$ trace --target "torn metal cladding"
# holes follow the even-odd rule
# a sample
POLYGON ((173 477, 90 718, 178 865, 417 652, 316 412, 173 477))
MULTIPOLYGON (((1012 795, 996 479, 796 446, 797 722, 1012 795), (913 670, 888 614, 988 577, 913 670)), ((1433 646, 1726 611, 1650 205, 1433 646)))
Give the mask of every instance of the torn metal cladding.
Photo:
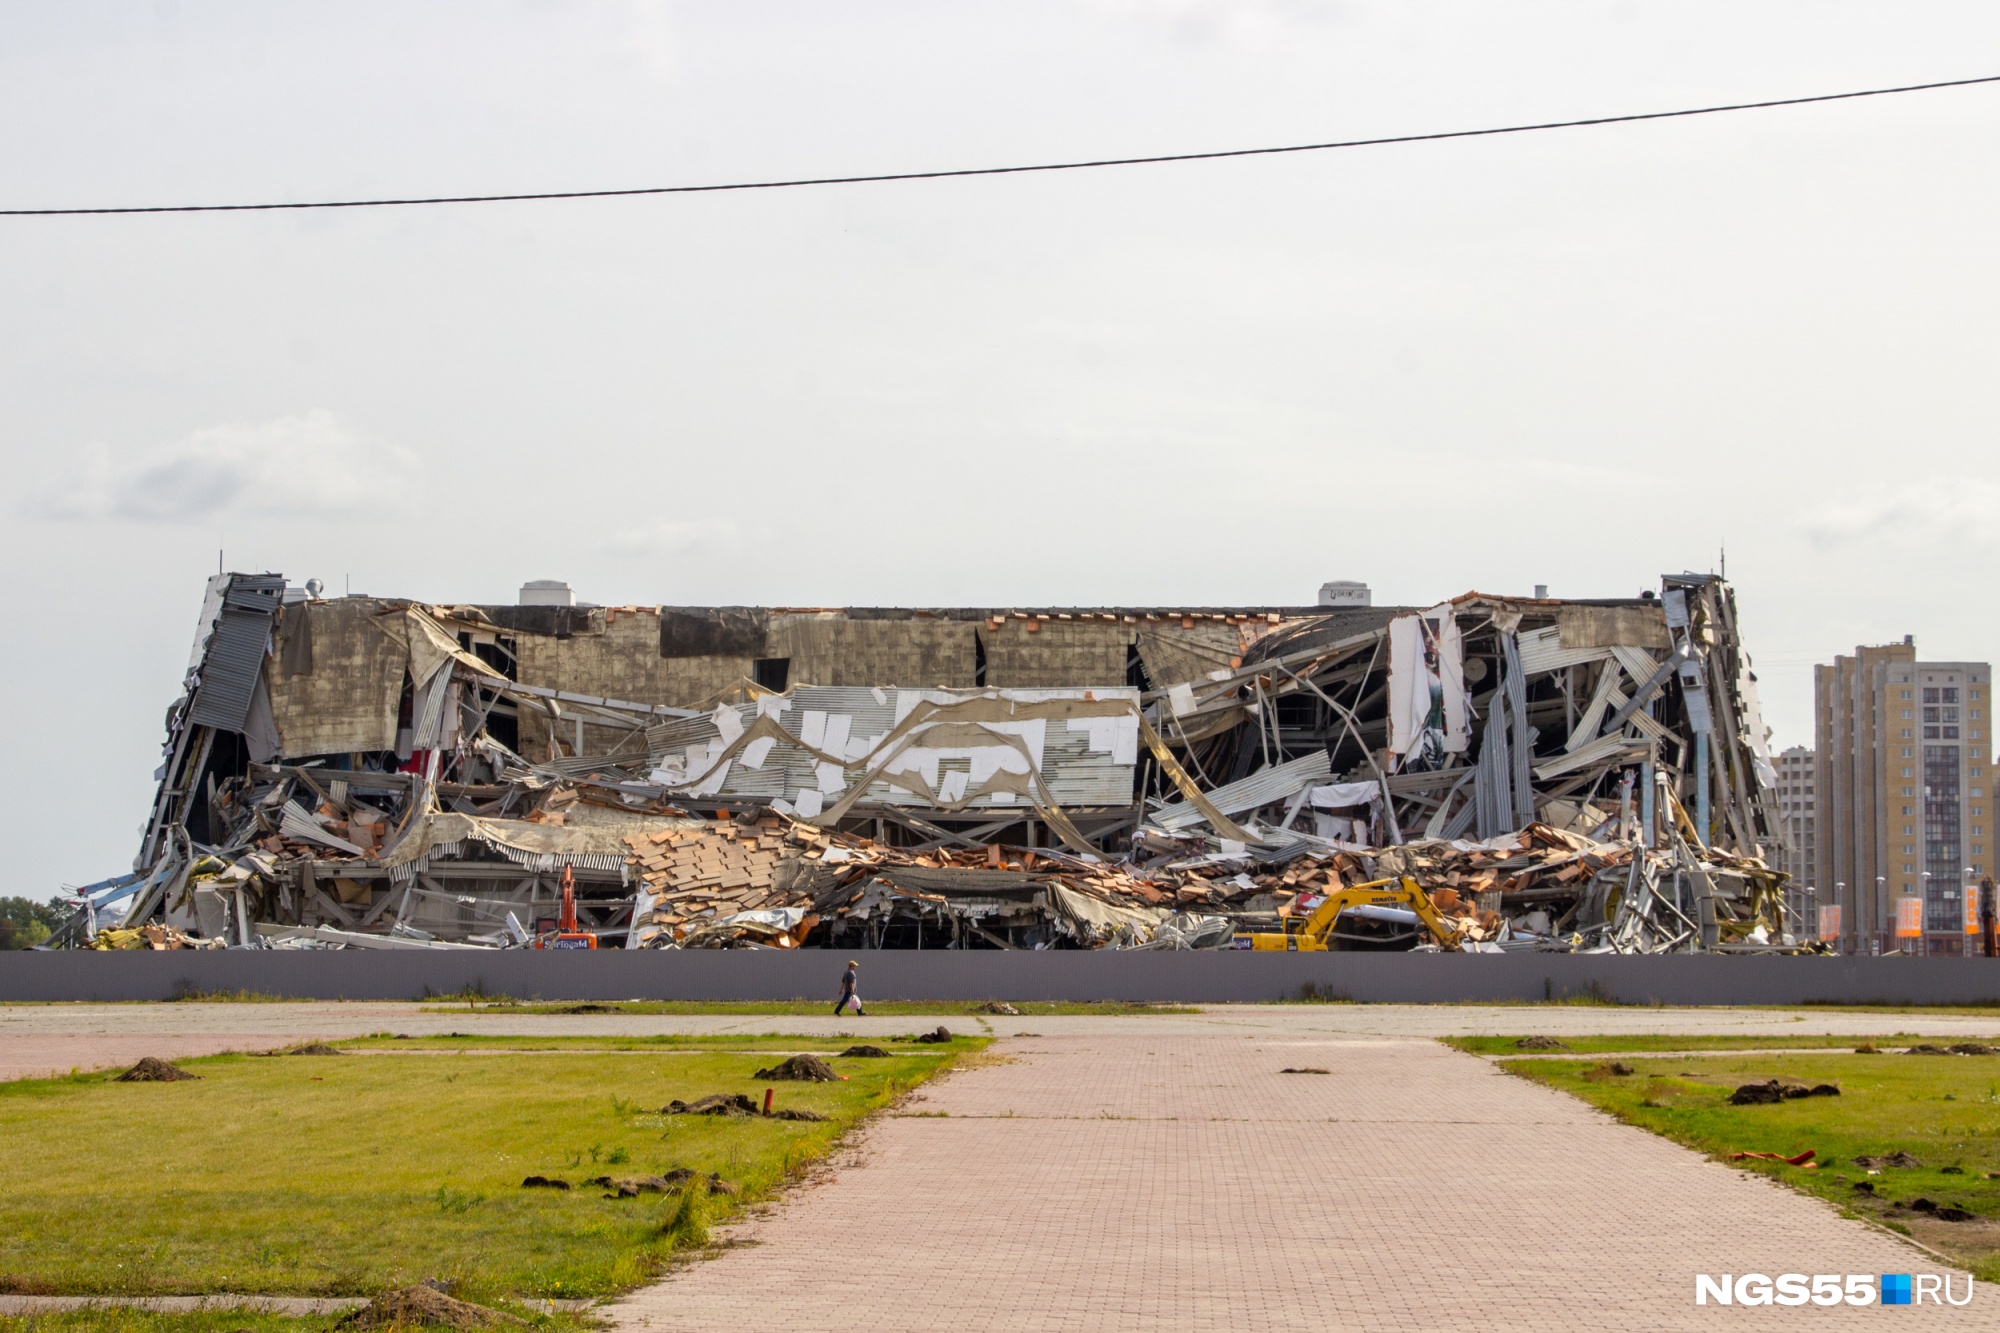
POLYGON ((1239 931, 1291 933, 1327 893, 1380 879, 1413 880, 1450 931, 1390 910, 1341 915, 1329 937, 1336 947, 1670 951, 1806 949, 1776 872, 1772 768, 1731 587, 1715 576, 1669 576, 1642 597, 1596 602, 1467 595, 1424 607, 836 609, 449 605, 370 597, 322 599, 267 573, 211 579, 133 873, 79 890, 65 943, 101 947, 530 948, 554 936, 565 884, 599 947, 1177 948, 1229 946, 1239 931))

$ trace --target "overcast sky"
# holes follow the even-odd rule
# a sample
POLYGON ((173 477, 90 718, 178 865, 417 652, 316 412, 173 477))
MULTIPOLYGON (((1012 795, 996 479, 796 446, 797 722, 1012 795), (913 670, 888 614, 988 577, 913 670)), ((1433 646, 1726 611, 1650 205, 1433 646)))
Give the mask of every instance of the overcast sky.
MULTIPOLYGON (((1051 175, 700 196, 320 213, 0 220, 0 441, 5 441, 8 754, 0 802, 9 855, 0 893, 45 893, 128 868, 202 591, 217 562, 374 594, 506 602, 525 578, 563 577, 592 602, 998 605, 1308 603, 1326 578, 1366 579, 1379 602, 1425 603, 1465 591, 1622 597, 1727 556, 1778 745, 1810 741, 1811 662, 1910 632, 1929 658, 1994 659, 2000 340, 2000 85, 1808 107, 1438 144, 1051 175)), ((14 0, 0 10, 0 207, 45 207, 623 187, 1193 151, 1586 117, 2000 73, 2000 5, 1933 0, 1647 3, 1080 0, 1076 3, 154 3, 14 0)))

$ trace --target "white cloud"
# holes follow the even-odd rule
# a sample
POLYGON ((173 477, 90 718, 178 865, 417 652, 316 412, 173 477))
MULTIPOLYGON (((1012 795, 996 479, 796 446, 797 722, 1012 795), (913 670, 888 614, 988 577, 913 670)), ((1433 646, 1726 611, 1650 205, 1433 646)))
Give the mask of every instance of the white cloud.
POLYGON ((202 520, 220 513, 256 509, 275 515, 329 517, 401 510, 422 472, 421 460, 411 452, 360 437, 323 409, 264 422, 210 426, 128 460, 99 449, 82 466, 45 493, 37 509, 42 515, 63 518, 109 518, 168 523, 202 520))
POLYGON ((1805 534, 1814 544, 1826 547, 1867 543, 1934 545, 1941 539, 1983 545, 1991 543, 2000 521, 2000 487, 1975 477, 1933 477, 1912 485, 1830 502, 1808 513, 1800 522, 1805 534))
POLYGON ((643 527, 613 531, 599 539, 598 546, 608 554, 627 557, 655 557, 684 555, 699 549, 717 547, 733 542, 739 533, 735 523, 723 519, 711 518, 687 521, 665 520, 643 527))

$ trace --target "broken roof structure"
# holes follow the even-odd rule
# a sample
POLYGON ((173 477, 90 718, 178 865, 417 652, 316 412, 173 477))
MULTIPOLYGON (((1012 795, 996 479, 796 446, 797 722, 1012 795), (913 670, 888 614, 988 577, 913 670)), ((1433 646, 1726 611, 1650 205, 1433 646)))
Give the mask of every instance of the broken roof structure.
MULTIPOLYGON (((1409 873, 1440 898, 1479 947, 1656 949, 1799 947, 1763 853, 1776 835, 1770 759, 1731 587, 1715 576, 1681 575, 1632 600, 1568 601, 1469 594, 1429 607, 1372 607, 1345 584, 1333 606, 941 609, 580 606, 560 584, 535 584, 517 605, 451 605, 359 596, 325 600, 270 573, 210 579, 181 696, 170 712, 158 790, 131 875, 80 891, 77 936, 249 946, 512 947, 547 934, 567 879, 585 932, 613 946, 1174 947, 1228 942, 1237 926, 1281 920, 1332 886, 1409 873)), ((1375 920, 1344 934, 1353 947, 1412 947, 1422 933, 1375 920)))

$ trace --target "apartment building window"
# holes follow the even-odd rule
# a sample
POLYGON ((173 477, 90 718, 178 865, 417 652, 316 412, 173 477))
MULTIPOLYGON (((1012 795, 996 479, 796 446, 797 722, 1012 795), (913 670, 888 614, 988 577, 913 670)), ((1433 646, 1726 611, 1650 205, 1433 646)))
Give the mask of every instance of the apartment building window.
POLYGON ((1923 721, 1928 724, 1941 722, 1940 708, 1936 706, 1926 706, 1923 710, 1923 721))
POLYGON ((1908 709, 1903 709, 1901 712, 1901 720, 1911 720, 1912 716, 1912 710, 1908 709))
MULTIPOLYGON (((1912 739, 1912 729, 1906 727, 1902 729, 1901 739, 1907 740, 1912 739)), ((1908 757, 1909 751, 1905 750, 1905 757, 1908 757)))
POLYGON ((1958 696, 1959 692, 1956 687, 1944 687, 1942 690, 1942 702, 1946 704, 1954 704, 1958 702, 1958 696))
MULTIPOLYGON (((1910 760, 1913 756, 1913 751, 1911 747, 1903 747, 1901 754, 1901 758, 1910 760)), ((1908 739, 1908 732, 1906 728, 1905 733, 1905 738, 1908 739)))
POLYGON ((1908 786, 1901 787, 1900 795, 1904 797, 1910 797, 1914 795, 1914 791, 1912 787, 1908 786))
POLYGON ((1957 904, 1945 895, 1954 895, 1962 873, 1960 807, 1960 752, 1956 745, 1925 746, 1924 761, 1926 793, 1924 803, 1924 866, 1931 876, 1931 893, 1925 909, 1926 930, 1950 930, 1962 927, 1962 917, 1957 904))
POLYGON ((1968 720, 1979 720, 1981 717, 1981 710, 1975 707, 1967 709, 1967 714, 1968 720))
POLYGON ((1924 726, 1924 738, 1927 740, 1933 740, 1940 739, 1940 727, 1935 725, 1924 726))
POLYGON ((1904 767, 1901 771, 1901 777, 1907 779, 1913 777, 1913 770, 1909 767, 1904 767))
POLYGON ((1951 725, 1942 726, 1942 739, 1955 740, 1959 738, 1959 727, 1951 725))
POLYGON ((1935 687, 1925 687, 1923 690, 1923 702, 1927 704, 1935 704, 1939 702, 1939 689, 1935 687))
POLYGON ((1977 700, 1981 698, 1981 690, 1977 687, 1972 687, 1967 690, 1967 698, 1970 700, 1977 700))

